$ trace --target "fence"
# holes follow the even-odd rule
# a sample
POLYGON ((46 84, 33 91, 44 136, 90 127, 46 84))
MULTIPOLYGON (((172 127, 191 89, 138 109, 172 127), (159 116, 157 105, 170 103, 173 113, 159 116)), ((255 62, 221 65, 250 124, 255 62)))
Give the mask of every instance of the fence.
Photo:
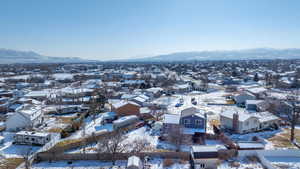
POLYGON ((47 143, 41 148, 39 150, 28 156, 28 160, 19 165, 17 168, 25 168, 23 167, 27 164, 24 163, 27 163, 32 164, 35 159, 37 158, 37 154, 41 153, 42 152, 47 151, 57 144, 57 142, 61 139, 60 134, 56 133, 51 133, 51 138, 50 142, 47 143))
POLYGON ((250 156, 254 156, 258 157, 260 161, 263 166, 269 169, 275 169, 275 168, 271 163, 266 157, 284 157, 282 158, 296 157, 300 158, 300 151, 296 149, 289 149, 287 150, 239 150, 238 152, 238 156, 243 157, 250 156))
POLYGON ((118 132, 124 132, 129 130, 136 126, 134 124, 130 126, 117 131, 111 131, 113 132, 105 131, 94 134, 91 135, 81 139, 76 140, 73 142, 65 144, 59 144, 59 143, 55 146, 48 150, 46 151, 51 152, 53 152, 57 154, 62 153, 67 150, 73 149, 97 142, 106 137, 109 137, 114 135, 118 132))
POLYGON ((152 152, 132 153, 117 153, 113 154, 109 153, 85 153, 87 154, 82 153, 62 154, 57 154, 48 152, 44 152, 42 153, 38 153, 37 156, 36 161, 62 161, 67 160, 65 161, 85 160, 94 160, 107 161, 111 161, 112 159, 117 160, 127 160, 130 156, 134 155, 139 157, 142 158, 146 157, 146 156, 154 158, 177 159, 190 160, 190 153, 186 152, 152 152))

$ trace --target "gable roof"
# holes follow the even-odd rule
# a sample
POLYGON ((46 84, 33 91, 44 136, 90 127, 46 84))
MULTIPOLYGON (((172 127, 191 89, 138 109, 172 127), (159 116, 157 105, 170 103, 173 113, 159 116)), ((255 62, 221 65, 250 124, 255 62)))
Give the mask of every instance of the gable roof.
POLYGON ((128 104, 134 105, 140 107, 137 103, 130 101, 121 100, 120 102, 114 103, 113 102, 112 106, 117 109, 122 107, 128 104))
POLYGON ((180 119, 180 115, 176 114, 164 114, 164 123, 171 124, 179 124, 180 119))
POLYGON ((190 108, 186 108, 181 111, 181 117, 185 117, 187 116, 194 115, 204 118, 204 112, 199 109, 195 107, 188 107, 190 108))

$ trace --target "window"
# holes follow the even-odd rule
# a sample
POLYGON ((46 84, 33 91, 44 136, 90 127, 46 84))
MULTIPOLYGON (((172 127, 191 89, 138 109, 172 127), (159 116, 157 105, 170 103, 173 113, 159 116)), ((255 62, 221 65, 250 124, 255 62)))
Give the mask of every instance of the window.
POLYGON ((202 124, 202 120, 196 120, 195 123, 197 125, 201 125, 202 124))
POLYGON ((249 121, 247 121, 246 124, 246 126, 249 126, 249 121))
POLYGON ((184 119, 184 124, 190 124, 190 120, 188 119, 184 119))
POLYGON ((205 164, 201 163, 200 166, 200 168, 205 168, 205 164))

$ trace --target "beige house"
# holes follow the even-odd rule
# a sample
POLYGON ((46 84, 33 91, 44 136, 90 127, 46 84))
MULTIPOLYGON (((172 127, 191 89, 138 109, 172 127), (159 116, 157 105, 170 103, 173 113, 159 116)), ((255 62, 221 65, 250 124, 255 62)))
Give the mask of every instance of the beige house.
POLYGON ((224 129, 232 130, 233 131, 240 134, 245 133, 253 132, 266 129, 266 128, 275 127, 279 122, 279 118, 276 116, 268 112, 260 112, 250 113, 246 111, 239 111, 227 110, 229 111, 222 112, 220 115, 220 119, 221 127, 224 129))

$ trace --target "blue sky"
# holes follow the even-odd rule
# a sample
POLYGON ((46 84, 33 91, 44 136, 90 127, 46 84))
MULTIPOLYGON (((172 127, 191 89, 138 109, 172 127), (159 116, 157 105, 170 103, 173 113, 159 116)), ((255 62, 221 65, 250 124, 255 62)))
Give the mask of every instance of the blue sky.
POLYGON ((103 60, 117 58, 128 58, 149 56, 184 51, 223 50, 263 47, 282 48, 300 48, 300 0, 187 0, 0 0, 0 48, 6 48, 20 50, 31 50, 45 55, 54 56, 78 57, 103 60))

